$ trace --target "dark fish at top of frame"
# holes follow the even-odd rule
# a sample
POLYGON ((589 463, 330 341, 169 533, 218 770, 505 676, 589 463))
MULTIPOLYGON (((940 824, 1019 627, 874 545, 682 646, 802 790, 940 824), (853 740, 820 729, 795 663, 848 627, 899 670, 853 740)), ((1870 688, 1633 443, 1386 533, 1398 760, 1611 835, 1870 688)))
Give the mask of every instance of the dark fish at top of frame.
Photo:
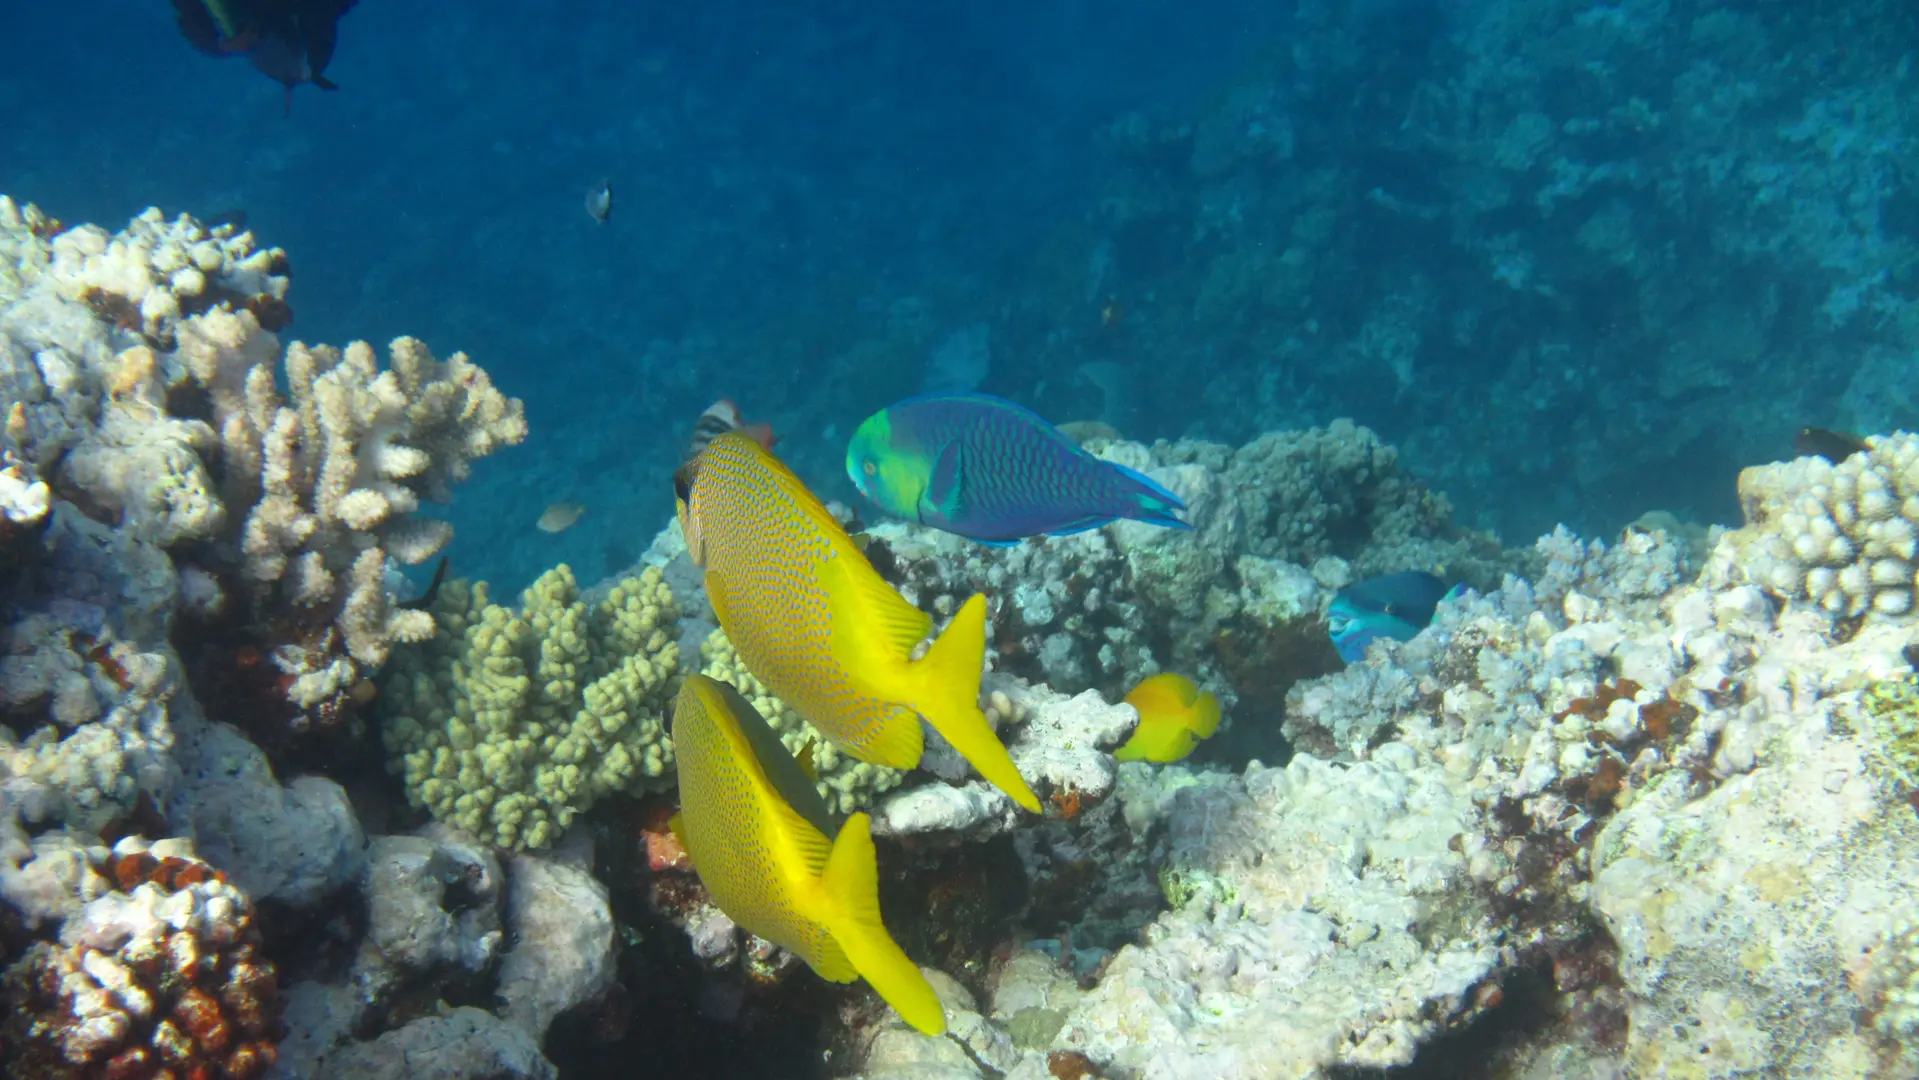
POLYGON ((285 86, 285 109, 290 114, 292 87, 309 82, 323 90, 338 89, 324 74, 337 46, 337 24, 358 0, 173 0, 178 28, 191 46, 212 57, 246 56, 256 69, 285 86))

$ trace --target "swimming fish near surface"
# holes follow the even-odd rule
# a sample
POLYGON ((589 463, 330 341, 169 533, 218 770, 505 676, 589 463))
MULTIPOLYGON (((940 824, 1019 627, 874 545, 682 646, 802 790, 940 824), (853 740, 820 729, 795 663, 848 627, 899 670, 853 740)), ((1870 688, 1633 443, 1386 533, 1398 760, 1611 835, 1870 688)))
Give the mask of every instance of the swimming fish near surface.
POLYGON ((325 91, 338 89, 324 74, 337 46, 337 24, 358 0, 173 0, 178 28, 193 47, 214 57, 245 55, 259 71, 285 86, 285 110, 290 113, 293 86, 307 81, 325 91))
POLYGON ((715 437, 732 431, 741 432, 769 450, 778 442, 777 437, 769 424, 746 422, 738 406, 729 399, 722 398, 706 409, 697 420, 689 445, 682 457, 683 462, 693 461, 715 437))
POLYGON ((864 421, 850 440, 846 458, 849 477, 869 499, 893 514, 985 543, 1007 545, 1035 535, 1066 535, 1092 529, 1123 518, 1176 528, 1190 528, 1177 514, 1186 507, 1176 495, 1137 471, 1094 457, 1034 412, 1012 402, 980 393, 913 397, 882 410, 864 421))
POLYGON ((1113 755, 1119 761, 1143 760, 1163 763, 1181 760, 1191 753, 1198 743, 1216 732, 1221 716, 1220 702, 1215 695, 1200 688, 1187 676, 1169 672, 1155 675, 1144 680, 1123 699, 1138 712, 1140 720, 1129 739, 1113 755))
POLYGON ((814 786, 768 724, 733 686, 697 673, 686 678, 674 704, 671 734, 676 752, 681 809, 670 824, 716 905, 740 926, 797 954, 823 978, 843 983, 862 977, 909 1023, 925 1034, 938 1035, 945 1031, 944 1011, 930 984, 884 928, 878 904, 876 858, 868 814, 856 813, 837 826, 814 786))
POLYGON ((1429 625, 1440 600, 1456 595, 1464 586, 1449 587, 1440 577, 1423 571, 1407 571, 1379 576, 1354 583, 1339 591, 1329 606, 1327 616, 1329 636, 1343 661, 1351 664, 1362 659, 1371 643, 1381 638, 1408 641, 1429 625))
POLYGON ((984 595, 971 596, 919 660, 909 656, 931 630, 931 617, 909 604, 877 574, 822 502, 768 449, 741 431, 719 434, 674 475, 677 509, 690 556, 704 571, 705 590, 719 622, 749 670, 837 746, 861 761, 897 768, 917 766, 923 753, 922 716, 988 780, 1028 810, 1039 812, 1039 803, 979 708, 979 686, 984 657, 986 602, 984 595))

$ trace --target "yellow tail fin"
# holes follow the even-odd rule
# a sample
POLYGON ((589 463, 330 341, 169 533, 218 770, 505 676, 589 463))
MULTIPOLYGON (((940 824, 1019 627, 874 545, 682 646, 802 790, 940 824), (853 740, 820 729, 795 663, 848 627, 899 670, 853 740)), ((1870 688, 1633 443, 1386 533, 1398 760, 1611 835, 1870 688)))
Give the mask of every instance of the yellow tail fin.
POLYGON ((1202 691, 1194 705, 1192 728, 1195 734, 1201 738, 1210 738, 1217 731, 1222 715, 1220 702, 1216 696, 1209 692, 1202 691))
POLYGON ((933 642, 925 656, 909 666, 910 684, 903 699, 925 718, 982 776, 1030 812, 1040 813, 1040 804, 978 706, 980 680, 984 662, 986 599, 977 593, 964 604, 941 636, 933 642))
POLYGON ((821 880, 830 905, 822 921, 853 966, 908 1023, 927 1035, 941 1035, 946 1029, 943 1007, 924 976, 893 940, 881 921, 877 896, 876 856, 867 813, 854 813, 842 826, 831 850, 821 880))

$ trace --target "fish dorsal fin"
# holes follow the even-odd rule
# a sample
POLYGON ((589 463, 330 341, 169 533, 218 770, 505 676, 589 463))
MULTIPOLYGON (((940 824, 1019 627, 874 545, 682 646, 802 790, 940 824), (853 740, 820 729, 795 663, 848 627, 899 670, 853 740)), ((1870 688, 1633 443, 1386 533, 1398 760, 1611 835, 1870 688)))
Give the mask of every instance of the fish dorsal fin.
POLYGON ((819 835, 818 852, 807 852, 819 856, 809 867, 815 873, 824 865, 826 847, 839 828, 811 780, 766 721, 735 687, 723 681, 711 680, 714 689, 731 715, 744 743, 781 804, 819 835))
POLYGON ((964 490, 964 458, 962 441, 957 438, 948 441, 935 460, 924 497, 945 521, 959 521, 965 513, 964 490))
POLYGON ((687 850, 686 837, 682 812, 675 811, 669 818, 667 823, 669 832, 683 850, 687 850))
POLYGON ((829 598, 836 651, 844 644, 850 651, 840 653, 842 661, 872 661, 886 657, 902 663, 931 630, 931 617, 911 605, 867 563, 850 544, 819 564, 818 577, 829 598))

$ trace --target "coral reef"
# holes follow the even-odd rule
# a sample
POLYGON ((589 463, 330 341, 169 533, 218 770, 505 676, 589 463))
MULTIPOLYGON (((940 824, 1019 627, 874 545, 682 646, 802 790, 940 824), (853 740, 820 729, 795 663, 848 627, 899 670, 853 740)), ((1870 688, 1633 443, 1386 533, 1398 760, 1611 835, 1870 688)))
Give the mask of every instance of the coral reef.
MULTIPOLYGON (((262 713, 279 717, 286 734, 338 726, 366 674, 384 664, 392 642, 420 640, 433 629, 426 615, 394 606, 385 587, 387 562, 420 563, 446 545, 451 526, 411 516, 423 500, 444 502, 473 460, 525 438, 523 411, 460 353, 441 362, 414 338, 396 340, 384 370, 370 345, 281 347, 275 332, 290 320, 284 252, 254 249, 251 236, 146 212, 117 235, 88 225, 42 238, 36 211, 5 201, 0 221, 17 268, 0 298, 0 405, 9 410, 9 455, 40 470, 39 480, 93 517, 124 527, 133 538, 171 551, 190 598, 186 614, 208 625, 189 650, 188 669, 198 682, 229 691, 251 668, 262 713)), ((33 487, 21 473, 14 501, 30 509, 33 487)))
POLYGON ((1491 537, 1453 525, 1450 505, 1402 473, 1395 453, 1367 429, 1342 420, 1324 429, 1266 435, 1242 448, 1185 440, 1152 448, 1116 440, 1098 446, 1101 457, 1147 472, 1186 501, 1191 531, 1169 530, 1127 521, 1093 532, 1002 548, 984 548, 948 535, 890 523, 869 528, 869 555, 911 602, 945 615, 973 591, 994 595, 993 642, 999 668, 1070 694, 1093 687, 1114 700, 1163 667, 1174 667, 1221 691, 1228 705, 1243 694, 1260 709, 1277 709, 1293 682, 1337 669, 1338 661, 1324 635, 1320 614, 1335 589, 1368 574, 1414 568, 1442 570, 1453 579, 1486 588, 1529 562, 1524 554, 1505 552, 1491 537))
POLYGON ((1727 554, 1740 563, 1748 579, 1785 597, 1807 602, 1837 617, 1900 616, 1912 613, 1919 569, 1919 436, 1904 432, 1870 439, 1868 448, 1836 464, 1815 456, 1743 470, 1738 491, 1751 529, 1744 533, 1752 548, 1727 554))
MULTIPOLYGON (((863 531, 875 567, 937 617, 978 591, 995 604, 981 704, 1046 811, 1023 816, 934 737, 917 771, 881 770, 847 759, 756 681, 712 623, 684 546, 669 527, 635 571, 586 591, 565 565, 544 574, 509 608, 469 581, 443 581, 416 607, 391 593, 392 568, 440 553, 449 529, 414 516, 525 431, 520 409, 460 354, 441 362, 419 343, 286 348, 286 258, 247 236, 149 212, 115 236, 0 202, 0 903, 10 1009, 0 1050, 9 1076, 552 1076, 576 1037, 664 1050, 685 1031, 630 1021, 634 1004, 694 986, 672 1016, 739 1042, 786 1022, 865 1077, 1334 1077, 1391 1069, 1495 1075, 1908 1076, 1919 1070, 1919 933, 1905 885, 1919 872, 1919 645, 1913 623, 1919 436, 1877 435, 1849 458, 1760 465, 1741 476, 1744 527, 1709 530, 1650 515, 1603 543, 1561 527, 1520 552, 1464 527, 1376 433, 1350 422, 1263 434, 1238 447, 1190 438, 1149 446, 1084 429, 1096 453, 1157 478, 1189 504, 1190 532, 1131 523, 994 550, 900 523, 863 531), (665 714, 688 649, 755 702, 794 754, 810 756, 831 809, 873 812, 885 919, 947 1005, 951 1038, 920 1037, 859 986, 824 989, 710 903, 666 826, 674 760, 665 714), (1325 642, 1324 605, 1353 580, 1413 567, 1466 583, 1420 634, 1341 667, 1325 642), (1182 763, 1114 763, 1137 713, 1110 701, 1164 667, 1216 688, 1234 721, 1182 763), (292 731, 347 730, 377 718, 386 762, 302 754, 292 731)), ((1640 273, 1645 208, 1614 162, 1569 159, 1566 105, 1511 101, 1495 79, 1486 126, 1453 132, 1512 205, 1578 219, 1567 240, 1622 275, 1640 273)), ((1441 294, 1431 285, 1326 314, 1341 362, 1426 403, 1441 294)), ((1291 158, 1293 122, 1270 96, 1237 92, 1174 141, 1183 166, 1219 185, 1291 158)), ((1196 306, 1223 315, 1244 300, 1301 313, 1307 282, 1350 272, 1285 253, 1255 256, 1226 241, 1196 306)), ((1580 281, 1536 279, 1524 243, 1488 240, 1482 209, 1442 210, 1528 305, 1580 281)), ((1886 252, 1866 241, 1828 295, 1835 319, 1882 299, 1886 252)), ((1290 242, 1328 244, 1325 176, 1298 193, 1290 242)), ((1083 374, 1117 400, 1138 390, 1125 364, 1087 358, 1083 374)), ((1419 199, 1383 188, 1363 198, 1390 220, 1423 218, 1419 199)), ((1336 12, 1306 4, 1301 34, 1334 41, 1336 12)), ((1448 49, 1506 39, 1476 13, 1448 49)), ((1704 38, 1738 36, 1745 14, 1694 20, 1704 38)), ((1603 123, 1651 122, 1664 107, 1643 103, 1603 123)), ((1408 138, 1434 136, 1422 106, 1408 138)))
POLYGON ((398 653, 386 673, 380 701, 385 745, 414 805, 506 849, 541 848, 555 843, 575 817, 603 795, 663 783, 673 761, 664 712, 676 691, 678 606, 656 567, 618 584, 589 609, 569 568, 561 566, 545 574, 525 592, 519 612, 489 602, 485 583, 447 582, 430 611, 438 630, 431 640, 398 653))
POLYGON ((5 974, 10 1013, 4 1037, 17 1048, 19 1075, 58 1077, 167 1077, 213 1075, 249 1080, 260 1076, 276 1061, 280 1004, 273 965, 262 959, 250 901, 177 839, 151 844, 127 839, 116 845, 106 868, 117 888, 89 901, 66 921, 57 944, 37 944, 5 974))

